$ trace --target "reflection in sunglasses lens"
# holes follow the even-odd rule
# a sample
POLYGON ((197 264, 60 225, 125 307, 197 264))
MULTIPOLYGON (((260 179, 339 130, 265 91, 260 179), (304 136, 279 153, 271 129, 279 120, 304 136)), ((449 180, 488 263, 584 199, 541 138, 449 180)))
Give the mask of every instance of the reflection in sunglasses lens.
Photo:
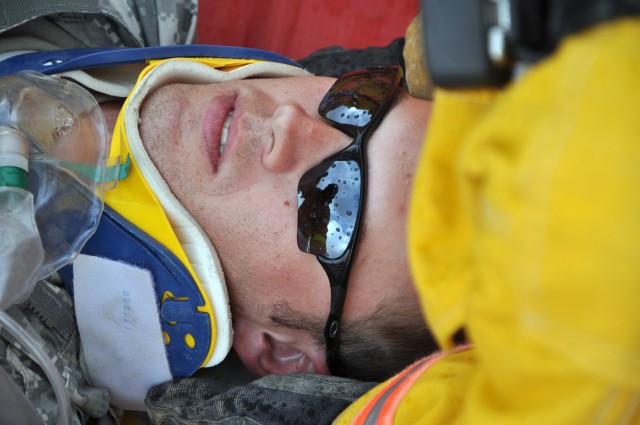
POLYGON ((331 259, 339 258, 345 251, 352 236, 359 206, 361 178, 360 166, 354 161, 335 161, 327 165, 321 165, 310 170, 300 180, 298 191, 298 245, 301 250, 316 255, 331 259))

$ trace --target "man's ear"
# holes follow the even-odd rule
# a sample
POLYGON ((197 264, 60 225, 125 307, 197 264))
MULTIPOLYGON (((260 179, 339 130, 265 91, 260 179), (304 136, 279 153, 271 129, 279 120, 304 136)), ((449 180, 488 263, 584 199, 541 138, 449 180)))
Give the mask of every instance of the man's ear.
POLYGON ((328 374, 324 351, 311 342, 311 338, 296 338, 286 337, 255 327, 250 324, 236 323, 234 327, 234 340, 233 347, 247 368, 257 375, 262 376, 270 374, 294 374, 299 373, 328 374))
POLYGON ((315 369, 314 362, 310 355, 299 349, 290 343, 279 341, 267 334, 266 336, 269 341, 270 349, 264 355, 262 359, 263 365, 269 373, 285 374, 302 373, 317 373, 315 369))

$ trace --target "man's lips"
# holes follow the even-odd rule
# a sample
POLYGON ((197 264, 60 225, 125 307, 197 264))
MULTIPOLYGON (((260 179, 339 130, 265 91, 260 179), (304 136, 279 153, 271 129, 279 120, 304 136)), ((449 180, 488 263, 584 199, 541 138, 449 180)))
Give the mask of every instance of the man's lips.
POLYGON ((210 101, 206 107, 202 121, 202 137, 208 157, 212 166, 213 172, 217 171, 221 156, 220 151, 220 140, 224 124, 229 114, 233 109, 235 99, 232 97, 216 97, 210 101))

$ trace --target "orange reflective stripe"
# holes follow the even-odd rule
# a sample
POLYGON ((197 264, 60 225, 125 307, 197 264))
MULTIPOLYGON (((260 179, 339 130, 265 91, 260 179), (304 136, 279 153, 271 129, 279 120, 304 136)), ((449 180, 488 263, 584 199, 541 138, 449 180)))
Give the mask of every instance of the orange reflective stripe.
POLYGON ((409 375, 399 383, 399 385, 390 392, 384 404, 380 406, 378 417, 374 419, 374 422, 367 421, 366 424, 372 423, 381 424, 392 424, 394 420, 396 411, 401 401, 418 378, 422 375, 424 371, 441 358, 443 357, 443 353, 436 353, 439 355, 426 358, 420 366, 412 371, 410 375, 409 375))
POLYGON ((403 371, 387 384, 386 388, 383 389, 373 398, 366 405, 353 420, 352 425, 392 425, 399 405, 406 394, 412 387, 416 380, 421 377, 424 371, 446 355, 455 352, 463 351, 471 347, 470 345, 458 346, 454 350, 447 352, 437 352, 415 363, 403 371))
MULTIPOLYGON (((357 415, 352 421, 352 425, 364 425, 367 418, 372 409, 377 403, 389 390, 389 388, 393 388, 394 385, 405 376, 410 373, 413 368, 416 365, 414 364, 401 372, 388 382, 385 389, 381 389, 364 407, 357 415)), ((419 364, 422 360, 418 362, 419 364)))

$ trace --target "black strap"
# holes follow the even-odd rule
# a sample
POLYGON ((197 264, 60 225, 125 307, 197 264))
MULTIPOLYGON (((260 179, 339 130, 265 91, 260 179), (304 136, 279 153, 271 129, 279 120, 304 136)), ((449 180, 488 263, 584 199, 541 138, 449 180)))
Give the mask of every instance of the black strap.
POLYGON ((458 0, 422 0, 423 10, 425 51, 431 76, 436 85, 449 88, 492 86, 504 86, 511 78, 513 65, 518 62, 533 63, 551 54, 563 38, 600 23, 622 17, 640 15, 640 0, 490 0, 478 1, 458 0))
POLYGON ((514 48, 514 60, 538 60, 553 52, 562 39, 569 35, 579 32, 601 23, 622 17, 640 15, 640 0, 511 0, 513 25, 512 32, 514 48))
POLYGON ((550 37, 559 40, 569 34, 575 33, 597 24, 625 16, 631 16, 640 14, 640 0, 563 0, 565 1, 550 0, 552 7, 548 27, 550 37))

